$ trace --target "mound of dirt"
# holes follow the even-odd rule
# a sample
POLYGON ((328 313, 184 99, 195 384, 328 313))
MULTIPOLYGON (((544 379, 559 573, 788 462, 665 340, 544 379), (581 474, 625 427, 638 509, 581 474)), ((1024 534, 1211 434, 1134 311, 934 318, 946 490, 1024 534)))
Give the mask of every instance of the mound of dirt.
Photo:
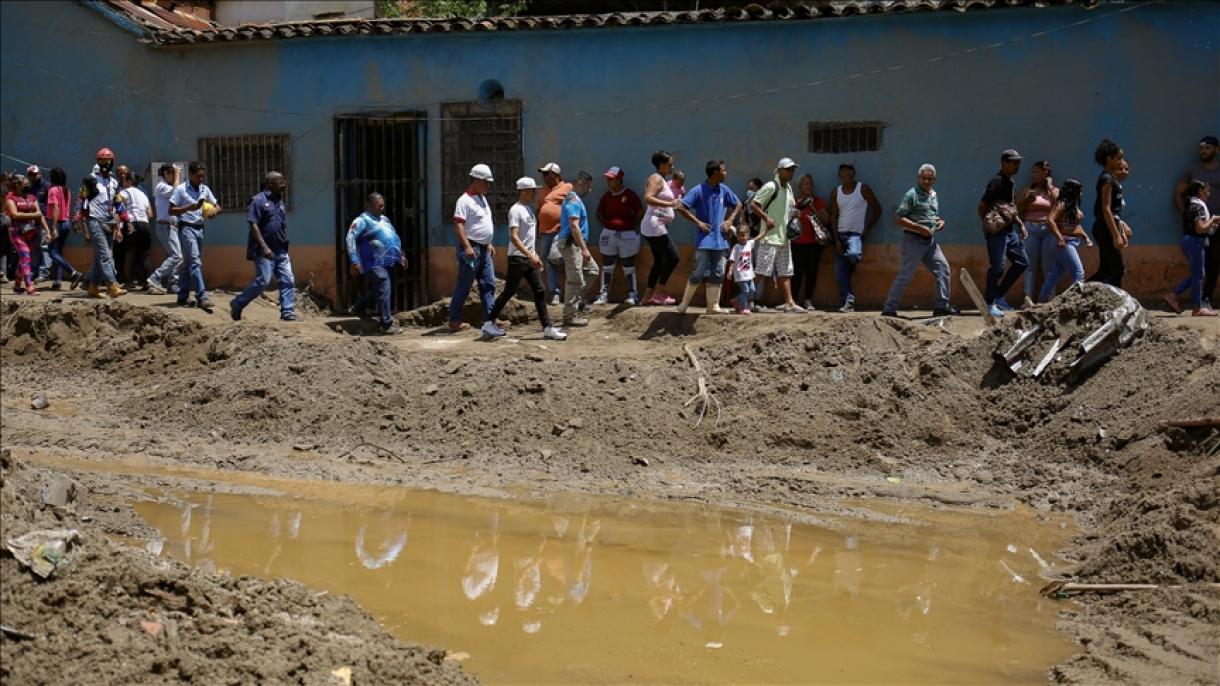
MULTIPOLYGON (((449 321, 449 309, 453 298, 443 298, 430 304, 397 315, 396 319, 400 325, 405 326, 434 328, 446 325, 449 321)), ((500 318, 514 324, 526 324, 531 318, 538 319, 532 301, 520 299, 522 295, 518 294, 503 308, 500 318)), ((476 327, 483 323, 483 308, 477 288, 472 286, 463 307, 461 320, 476 327)), ((505 284, 503 280, 497 278, 495 289, 497 295, 503 291, 505 284)))
POLYGON ((63 684, 277 683, 332 684, 334 670, 348 668, 355 683, 465 684, 478 683, 440 652, 402 643, 390 636, 349 598, 314 593, 294 582, 203 575, 180 564, 111 541, 67 507, 42 504, 38 491, 40 470, 25 467, 5 455, 0 470, 0 520, 6 541, 38 528, 72 528, 81 531, 79 542, 49 580, 38 580, 5 550, 0 560, 0 595, 5 625, 20 633, 6 633, 0 641, 0 681, 17 684, 63 684))

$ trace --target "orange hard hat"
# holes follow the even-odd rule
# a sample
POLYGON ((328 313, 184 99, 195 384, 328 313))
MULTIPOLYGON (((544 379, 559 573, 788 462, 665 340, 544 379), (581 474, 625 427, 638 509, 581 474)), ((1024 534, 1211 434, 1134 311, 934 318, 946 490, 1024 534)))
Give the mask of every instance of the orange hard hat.
POLYGON ((98 150, 96 155, 96 159, 114 159, 116 155, 108 148, 104 147, 98 150))

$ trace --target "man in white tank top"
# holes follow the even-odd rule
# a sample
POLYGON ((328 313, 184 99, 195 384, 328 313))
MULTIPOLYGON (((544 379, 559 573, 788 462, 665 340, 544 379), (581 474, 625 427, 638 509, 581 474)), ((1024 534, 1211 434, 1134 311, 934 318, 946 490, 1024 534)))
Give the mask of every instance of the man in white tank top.
POLYGON ((837 250, 835 258, 835 276, 844 302, 838 311, 845 313, 853 312, 855 299, 851 280, 856 267, 862 258, 862 247, 864 241, 879 219, 882 207, 871 189, 865 184, 856 180, 856 170, 851 163, 842 163, 837 173, 841 183, 832 193, 829 208, 830 222, 837 250))

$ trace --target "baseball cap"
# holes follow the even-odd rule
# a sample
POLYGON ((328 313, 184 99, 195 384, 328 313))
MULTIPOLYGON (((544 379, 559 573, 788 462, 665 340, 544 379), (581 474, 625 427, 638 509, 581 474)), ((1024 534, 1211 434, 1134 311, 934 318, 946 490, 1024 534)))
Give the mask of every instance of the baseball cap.
POLYGON ((521 177, 516 182, 516 188, 519 190, 536 189, 537 185, 534 179, 530 177, 521 177))
POLYGON ((1214 146, 1220 146, 1220 140, 1215 136, 1209 135, 1203 137, 1200 141, 1201 144, 1206 144, 1214 146))
POLYGON ((476 164, 471 169, 469 175, 473 178, 490 182, 494 181, 490 168, 485 164, 476 164))
POLYGON ((777 170, 791 168, 800 167, 795 161, 787 157, 783 157, 785 158, 780 159, 776 167, 777 170))
POLYGON ((1001 160, 1002 162, 1023 160, 1023 157, 1014 149, 1006 149, 1001 154, 1001 160))
POLYGON ((556 163, 552 162, 548 162, 537 170, 541 173, 545 173, 549 172, 551 173, 560 174, 561 172, 560 166, 556 163))
POLYGON ((620 179, 624 177, 624 171, 620 167, 616 166, 612 166, 606 170, 603 174, 604 177, 614 179, 620 179))
POLYGON ((27 167, 26 172, 28 174, 37 174, 42 172, 37 164, 32 164, 27 167))

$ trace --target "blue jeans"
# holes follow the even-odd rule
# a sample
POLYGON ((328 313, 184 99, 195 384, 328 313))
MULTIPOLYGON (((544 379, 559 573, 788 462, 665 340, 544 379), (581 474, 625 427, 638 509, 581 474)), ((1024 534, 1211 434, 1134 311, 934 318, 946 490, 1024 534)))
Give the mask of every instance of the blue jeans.
MULTIPOLYGON (((1183 293, 1189 288, 1191 292, 1192 309, 1199 309, 1202 305, 1206 255, 1208 244, 1208 238, 1200 235, 1185 235, 1180 242, 1180 249, 1187 258, 1190 270, 1189 276, 1184 279, 1174 288, 1174 293, 1179 295, 1183 293)), ((1216 240, 1217 236, 1211 239, 1216 240)))
POLYGON ((840 253, 836 245, 834 268, 835 277, 838 284, 841 296, 845 303, 854 303, 854 292, 852 286, 852 276, 858 264, 862 258, 862 235, 855 233, 840 233, 839 237, 845 248, 845 252, 840 253))
POLYGON ((561 293, 561 288, 563 281, 562 276, 562 267, 556 266, 547 261, 547 257, 550 253, 551 245, 557 239, 558 233, 551 234, 543 234, 539 236, 540 244, 538 253, 542 258, 545 266, 546 278, 547 295, 552 297, 561 293))
POLYGON ((90 284, 95 287, 104 287, 116 282, 113 259, 110 245, 109 226, 96 219, 87 219, 88 237, 93 250, 93 258, 90 276, 90 284))
POLYGON ((696 249, 695 254, 695 263, 687 281, 694 286, 706 280, 713 285, 719 285, 723 282, 727 260, 728 250, 706 249, 696 249))
POLYGON ((389 328, 393 323, 391 312, 391 277, 387 268, 381 267, 374 267, 363 271, 366 283, 365 292, 352 304, 352 309, 359 313, 364 312, 375 299, 378 306, 379 322, 382 328, 389 328))
POLYGON ((740 308, 744 310, 751 309, 756 296, 756 285, 751 279, 744 281, 737 281, 736 284, 739 290, 738 296, 738 303, 740 308))
POLYGON ((1028 267, 1024 275, 1024 294, 1032 299, 1037 291, 1037 275, 1040 269, 1045 278, 1054 265, 1058 248, 1057 241, 1054 234, 1047 223, 1033 222, 1026 222, 1028 236, 1024 242, 1024 246, 1028 263, 1028 267))
POLYGON ((179 267, 182 262, 182 253, 177 229, 172 225, 158 221, 155 228, 156 238, 166 253, 166 258, 149 279, 152 285, 163 287, 172 292, 176 292, 178 279, 177 274, 179 267))
POLYGON ((77 273, 73 266, 65 259, 62 253, 64 247, 72 230, 71 222, 65 220, 57 224, 57 235, 54 241, 48 243, 47 253, 54 265, 51 270, 54 285, 59 285, 64 277, 71 277, 77 273))
POLYGON ((454 248, 459 270, 455 288, 450 305, 449 322, 462 322, 462 312, 472 284, 476 282, 483 306, 483 318, 479 321, 485 321, 492 310, 494 303, 494 290, 495 286, 494 267, 491 256, 490 246, 471 242, 471 246, 474 250, 473 265, 466 257, 461 245, 454 248))
POLYGON ((985 299, 988 304, 992 304, 997 299, 1003 297, 1022 275, 1028 266, 1028 262, 1024 246, 1017 225, 1002 232, 985 236, 990 266, 986 274, 986 290, 985 299), (1005 261, 1006 257, 1010 265, 1005 273, 1005 261))
POLYGON ((177 302, 184 305, 189 298, 190 291, 194 289, 197 301, 208 300, 203 277, 202 266, 203 229, 184 225, 179 225, 177 232, 183 256, 178 272, 179 289, 177 295, 177 302))
POLYGON ((261 256, 254 259, 255 277, 251 284, 234 299, 232 306, 239 313, 251 302, 262 294, 269 284, 274 273, 279 287, 281 317, 289 317, 294 313, 295 293, 295 284, 290 257, 287 250, 282 250, 271 259, 261 256))
POLYGON ((1066 238, 1064 247, 1060 248, 1056 245, 1055 260, 1049 273, 1044 280, 1038 299, 1039 302, 1048 302, 1053 295, 1058 282, 1064 274, 1070 274, 1074 283, 1082 282, 1084 278, 1084 269, 1078 253, 1081 242, 1080 238, 1066 238))
POLYGON ((887 312, 894 312, 920 264, 924 264, 936 279, 936 297, 934 307, 938 309, 946 308, 949 303, 951 275, 950 266, 935 238, 925 238, 904 230, 901 246, 901 267, 889 291, 883 309, 887 312))

